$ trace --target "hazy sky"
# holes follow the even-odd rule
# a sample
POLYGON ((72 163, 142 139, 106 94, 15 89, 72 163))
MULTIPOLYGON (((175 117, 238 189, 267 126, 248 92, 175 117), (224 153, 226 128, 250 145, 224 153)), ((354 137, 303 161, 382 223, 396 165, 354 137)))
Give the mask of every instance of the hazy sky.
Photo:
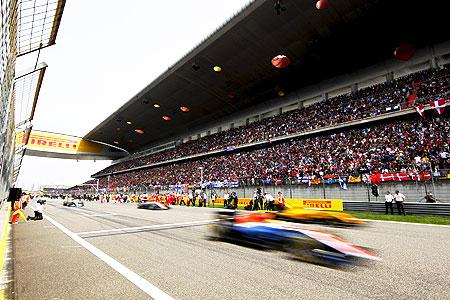
MULTIPOLYGON (((47 48, 41 52, 39 61, 49 64, 45 75, 34 120, 34 129, 83 136, 131 98, 249 2, 251 0, 129 0, 125 1, 113 0, 69 0, 66 4, 55 46, 47 48)), ((25 156, 17 185, 27 188, 36 187, 40 185, 75 185, 89 179, 92 174, 110 164, 106 161, 77 161, 31 157, 25 156)), ((32 67, 36 59, 36 54, 31 54, 17 62, 17 71, 32 67)))

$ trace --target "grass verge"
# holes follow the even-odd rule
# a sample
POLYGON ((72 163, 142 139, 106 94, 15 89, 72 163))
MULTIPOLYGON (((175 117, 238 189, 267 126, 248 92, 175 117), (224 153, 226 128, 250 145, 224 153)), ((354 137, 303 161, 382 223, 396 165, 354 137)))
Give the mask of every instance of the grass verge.
POLYGON ((388 215, 377 213, 363 212, 345 211, 350 213, 359 218, 365 219, 393 221, 406 222, 414 223, 429 224, 446 225, 450 225, 450 217, 440 217, 428 216, 406 215, 407 216, 399 215, 388 215))

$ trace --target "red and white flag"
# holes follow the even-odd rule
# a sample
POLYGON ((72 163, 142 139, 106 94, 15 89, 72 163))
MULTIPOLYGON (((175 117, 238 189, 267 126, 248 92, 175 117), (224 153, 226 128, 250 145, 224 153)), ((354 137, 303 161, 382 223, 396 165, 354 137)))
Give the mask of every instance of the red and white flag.
POLYGON ((390 173, 384 173, 380 175, 381 182, 392 181, 394 180, 394 174, 390 173))
POLYGON ((431 179, 431 173, 429 172, 425 172, 421 174, 417 173, 418 172, 414 172, 410 175, 413 180, 422 181, 426 181, 431 179))
POLYGON ((410 175, 409 177, 409 173, 405 172, 401 172, 403 173, 396 173, 392 174, 394 175, 394 181, 407 181, 411 180, 410 175))
POLYGON ((444 111, 444 108, 446 104, 446 100, 444 98, 440 98, 442 99, 431 101, 430 102, 430 106, 440 115, 442 115, 444 111))
POLYGON ((424 106, 425 105, 421 104, 415 108, 418 113, 421 117, 424 117, 424 110, 425 112, 424 106))

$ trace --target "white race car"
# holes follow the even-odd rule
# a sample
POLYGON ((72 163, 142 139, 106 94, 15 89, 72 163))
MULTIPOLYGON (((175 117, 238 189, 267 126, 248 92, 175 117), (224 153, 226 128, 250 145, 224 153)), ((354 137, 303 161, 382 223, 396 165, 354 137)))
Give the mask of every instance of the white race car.
POLYGON ((146 203, 142 203, 137 206, 138 209, 158 210, 165 210, 169 209, 169 207, 161 203, 157 202, 144 202, 146 203))
POLYGON ((63 205, 63 206, 72 207, 83 207, 84 205, 84 204, 83 200, 79 199, 76 199, 71 198, 64 200, 63 205))

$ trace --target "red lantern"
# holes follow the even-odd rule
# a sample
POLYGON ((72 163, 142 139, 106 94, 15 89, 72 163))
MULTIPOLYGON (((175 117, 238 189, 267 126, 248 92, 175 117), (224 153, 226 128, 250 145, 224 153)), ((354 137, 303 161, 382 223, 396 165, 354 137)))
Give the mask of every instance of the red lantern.
POLYGON ((320 0, 316 2, 316 7, 318 10, 325 9, 329 6, 329 4, 328 0, 320 0))
POLYGON ((398 60, 403 61, 407 61, 411 59, 415 53, 415 49, 416 50, 414 46, 410 44, 404 44, 397 47, 394 52, 394 55, 398 60))
POLYGON ((272 65, 277 68, 283 68, 287 67, 290 63, 290 59, 287 56, 283 55, 278 55, 274 57, 271 62, 272 62, 272 65))

